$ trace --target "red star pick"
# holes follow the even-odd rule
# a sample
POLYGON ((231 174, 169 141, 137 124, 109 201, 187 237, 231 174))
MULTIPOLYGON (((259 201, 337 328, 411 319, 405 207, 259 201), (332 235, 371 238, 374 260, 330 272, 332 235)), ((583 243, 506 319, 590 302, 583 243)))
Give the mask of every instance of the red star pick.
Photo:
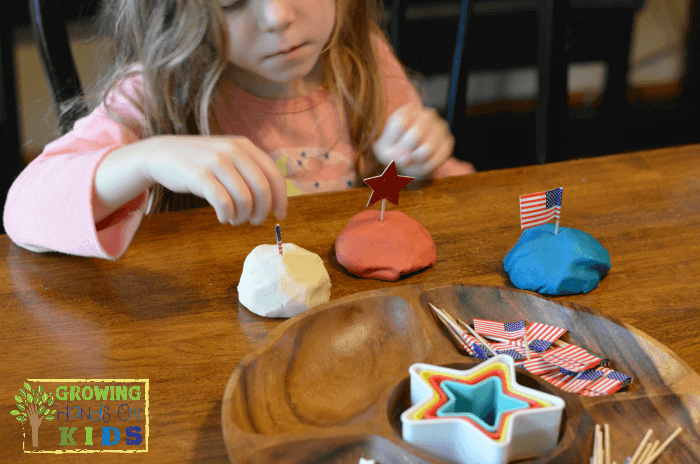
POLYGON ((364 182, 374 190, 368 202, 367 207, 368 207, 380 200, 385 199, 398 206, 400 189, 412 181, 413 177, 402 176, 398 175, 394 161, 392 161, 383 172, 382 175, 364 179, 364 182))

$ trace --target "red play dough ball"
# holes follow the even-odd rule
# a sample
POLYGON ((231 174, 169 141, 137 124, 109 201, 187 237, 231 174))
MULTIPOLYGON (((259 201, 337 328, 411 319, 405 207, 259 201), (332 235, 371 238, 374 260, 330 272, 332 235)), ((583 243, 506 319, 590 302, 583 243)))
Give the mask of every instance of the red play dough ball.
POLYGON ((335 246, 337 261, 352 273, 361 277, 392 281, 398 280, 402 274, 414 272, 433 265, 436 260, 436 248, 430 233, 417 221, 398 211, 385 212, 384 220, 380 221, 380 210, 368 210, 355 215, 336 239, 335 246))

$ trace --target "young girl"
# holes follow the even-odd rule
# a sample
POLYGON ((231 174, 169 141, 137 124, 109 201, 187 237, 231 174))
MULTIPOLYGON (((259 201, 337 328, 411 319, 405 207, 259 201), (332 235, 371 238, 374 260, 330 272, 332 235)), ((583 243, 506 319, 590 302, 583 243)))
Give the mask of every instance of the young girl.
POLYGON ((145 213, 176 208, 212 205, 221 223, 260 225, 272 211, 279 220, 286 216, 288 193, 329 191, 361 186, 363 179, 395 159, 400 174, 421 178, 472 173, 473 167, 450 156, 454 143, 447 124, 431 109, 423 108, 420 98, 390 48, 377 22, 381 0, 112 0, 105 3, 103 22, 111 27, 115 62, 93 113, 77 121, 72 131, 55 141, 19 175, 9 191, 4 214, 5 230, 16 244, 34 251, 51 251, 115 259, 125 252, 145 213))

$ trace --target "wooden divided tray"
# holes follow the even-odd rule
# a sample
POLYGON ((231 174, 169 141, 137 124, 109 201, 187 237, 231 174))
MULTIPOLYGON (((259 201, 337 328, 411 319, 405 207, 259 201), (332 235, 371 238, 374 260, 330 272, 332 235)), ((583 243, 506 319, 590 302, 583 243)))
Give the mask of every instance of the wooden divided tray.
POLYGON ((402 440, 400 415, 410 405, 408 367, 419 362, 461 369, 468 369, 479 362, 460 351, 428 308, 428 301, 456 316, 469 321, 476 317, 498 321, 543 322, 569 330, 562 339, 610 359, 612 368, 632 376, 635 382, 616 394, 595 398, 569 394, 518 368, 517 382, 561 397, 566 402, 558 446, 546 456, 517 462, 558 463, 588 463, 592 448, 595 424, 609 423, 613 458, 620 464, 626 456, 631 456, 649 427, 654 430, 654 438, 663 441, 678 427, 685 429, 655 463, 700 463, 700 376, 676 355, 652 338, 625 323, 580 305, 562 304, 521 291, 495 287, 448 285, 436 288, 425 285, 410 285, 346 296, 314 308, 281 324, 271 333, 262 348, 243 359, 230 378, 223 397, 222 426, 229 457, 236 464, 324 463, 357 464, 360 457, 376 460, 378 464, 444 463, 402 440))

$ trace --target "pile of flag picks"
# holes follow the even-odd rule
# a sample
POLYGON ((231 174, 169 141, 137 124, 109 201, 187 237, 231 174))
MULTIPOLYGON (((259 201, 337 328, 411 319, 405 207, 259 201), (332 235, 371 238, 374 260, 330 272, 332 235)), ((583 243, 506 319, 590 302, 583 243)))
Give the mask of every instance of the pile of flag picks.
POLYGON ((524 320, 518 322, 508 323, 477 319, 473 320, 474 330, 463 321, 454 319, 444 311, 430 305, 439 318, 469 355, 481 359, 487 359, 498 354, 510 355, 514 359, 516 367, 520 367, 565 391, 586 396, 599 396, 611 394, 632 383, 632 377, 607 367, 611 361, 575 345, 558 340, 566 333, 566 329, 537 322, 526 324, 524 320), (464 332, 466 328, 471 334, 464 332), (485 337, 493 341, 488 342, 485 337))

